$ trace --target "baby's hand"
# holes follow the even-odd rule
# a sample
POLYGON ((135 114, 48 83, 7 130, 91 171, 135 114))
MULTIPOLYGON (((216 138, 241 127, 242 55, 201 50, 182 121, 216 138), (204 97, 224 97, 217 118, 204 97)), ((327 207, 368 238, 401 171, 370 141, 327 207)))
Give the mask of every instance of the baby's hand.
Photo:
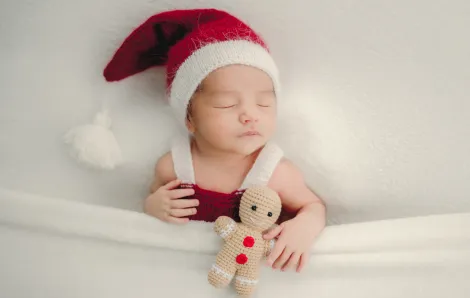
POLYGON ((175 189, 182 182, 178 180, 174 180, 159 188, 147 198, 146 205, 147 213, 165 222, 182 224, 188 222, 189 220, 186 216, 194 215, 197 211, 195 207, 199 205, 199 201, 196 199, 186 200, 181 198, 193 195, 195 190, 191 189, 175 189))
POLYGON ((295 218, 282 223, 264 235, 264 239, 268 240, 278 238, 274 247, 268 257, 268 265, 275 269, 281 268, 282 271, 295 268, 297 272, 300 272, 309 261, 310 249, 314 240, 317 235, 316 229, 312 224, 312 220, 306 217, 299 216, 295 218))

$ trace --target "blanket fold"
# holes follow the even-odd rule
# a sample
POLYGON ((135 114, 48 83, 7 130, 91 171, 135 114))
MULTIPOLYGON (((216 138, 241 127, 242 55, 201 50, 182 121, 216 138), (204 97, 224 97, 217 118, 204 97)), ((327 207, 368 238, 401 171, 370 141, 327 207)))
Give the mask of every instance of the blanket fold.
MULTIPOLYGON (((51 198, 8 190, 0 188, 0 222, 7 224, 45 231, 86 237, 90 237, 138 245, 211 254, 215 254, 220 246, 220 238, 213 232, 211 223, 194 222, 184 225, 168 225, 142 213, 51 198)), ((445 250, 460 251, 470 250, 470 214, 447 214, 421 217, 388 220, 332 226, 327 227, 317 241, 311 253, 318 255, 341 254, 354 254, 358 255, 380 253, 418 252, 422 255, 432 252, 437 253, 445 250)))

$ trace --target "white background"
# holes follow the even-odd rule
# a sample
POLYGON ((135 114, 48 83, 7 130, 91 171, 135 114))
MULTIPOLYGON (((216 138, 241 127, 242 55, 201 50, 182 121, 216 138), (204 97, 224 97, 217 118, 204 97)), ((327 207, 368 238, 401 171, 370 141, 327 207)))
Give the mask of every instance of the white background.
POLYGON ((468 83, 470 79, 470 41, 468 37, 470 2, 462 0, 363 1, 235 1, 231 0, 203 1, 88 0, 82 1, 26 1, 2 0, 0 7, 0 187, 66 199, 138 210, 147 191, 155 160, 168 149, 168 142, 176 127, 163 98, 164 76, 161 71, 153 70, 116 84, 104 83, 101 72, 113 53, 130 31, 151 15, 162 10, 177 8, 213 7, 227 9, 250 24, 266 38, 282 72, 285 96, 281 110, 281 123, 278 140, 287 153, 304 171, 308 183, 328 204, 330 222, 336 223, 438 213, 470 211, 470 160, 470 108, 468 83), (99 172, 82 168, 69 158, 61 137, 70 127, 89 122, 105 100, 114 121, 114 132, 123 149, 126 162, 122 167, 111 172, 99 172))

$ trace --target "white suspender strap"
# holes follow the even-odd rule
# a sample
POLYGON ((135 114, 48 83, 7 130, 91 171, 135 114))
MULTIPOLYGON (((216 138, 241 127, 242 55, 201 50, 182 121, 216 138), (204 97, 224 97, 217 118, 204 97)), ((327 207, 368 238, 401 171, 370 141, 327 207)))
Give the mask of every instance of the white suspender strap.
POLYGON ((279 162, 284 155, 282 149, 275 144, 268 142, 262 150, 259 155, 252 168, 249 172, 244 181, 240 189, 245 189, 254 186, 259 185, 266 186, 270 179, 279 162))
POLYGON ((190 138, 187 134, 186 136, 178 137, 174 140, 172 145, 171 152, 174 166, 174 170, 178 180, 179 179, 184 183, 195 184, 195 180, 193 164, 190 145, 190 138))

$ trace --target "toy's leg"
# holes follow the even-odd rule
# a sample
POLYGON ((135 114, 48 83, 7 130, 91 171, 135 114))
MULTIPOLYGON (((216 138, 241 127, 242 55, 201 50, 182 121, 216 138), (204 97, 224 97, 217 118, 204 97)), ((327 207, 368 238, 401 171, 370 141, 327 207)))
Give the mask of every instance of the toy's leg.
POLYGON ((258 270, 259 272, 258 264, 246 264, 246 268, 245 266, 238 270, 237 275, 235 278, 235 287, 238 294, 242 297, 250 297, 256 288, 258 281, 258 270))
POLYGON ((212 265, 211 269, 208 276, 208 280, 210 284, 217 288, 220 288, 228 286, 233 278, 234 275, 236 271, 235 264, 232 264, 216 262, 216 263, 212 265))

